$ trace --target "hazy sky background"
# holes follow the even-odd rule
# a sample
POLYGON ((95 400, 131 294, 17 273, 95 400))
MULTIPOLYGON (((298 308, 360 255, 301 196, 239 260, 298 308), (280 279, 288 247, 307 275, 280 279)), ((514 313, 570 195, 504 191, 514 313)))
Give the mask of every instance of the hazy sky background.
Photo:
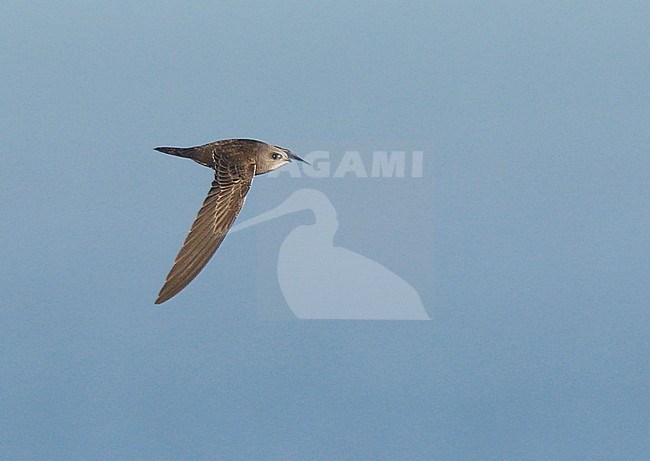
POLYGON ((4 460, 355 459, 542 460, 642 460, 650 451, 650 309, 650 87, 650 5, 646 2, 136 2, 4 2, 0 6, 0 237, 0 458, 4 460), (276 252, 291 228, 314 219, 306 211, 230 236, 211 263, 184 292, 157 308, 152 303, 212 179, 209 169, 152 151, 157 145, 194 145, 230 137, 255 137, 302 152, 329 150, 335 163, 345 150, 424 150, 424 178, 257 178, 241 217, 248 218, 278 205, 294 191, 307 186, 325 192, 336 208, 340 225, 335 242, 385 265, 417 288, 432 322, 299 321, 291 315, 276 280, 276 252))

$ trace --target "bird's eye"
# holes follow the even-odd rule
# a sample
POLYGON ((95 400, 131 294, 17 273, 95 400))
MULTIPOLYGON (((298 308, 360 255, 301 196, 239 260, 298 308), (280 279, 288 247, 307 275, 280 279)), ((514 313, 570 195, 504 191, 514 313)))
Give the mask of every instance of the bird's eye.
POLYGON ((278 160, 282 158, 282 155, 276 152, 272 154, 272 158, 275 160, 278 160))

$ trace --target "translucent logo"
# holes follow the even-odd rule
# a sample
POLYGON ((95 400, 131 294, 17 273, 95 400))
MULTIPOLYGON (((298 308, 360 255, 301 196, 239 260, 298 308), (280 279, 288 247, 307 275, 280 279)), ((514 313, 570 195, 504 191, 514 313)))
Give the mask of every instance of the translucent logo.
POLYGON ((302 189, 295 192, 279 206, 233 227, 232 232, 237 232, 287 214, 304 210, 311 210, 315 218, 315 224, 299 225, 289 233, 280 247, 277 266, 277 274, 280 288, 291 311, 300 319, 400 320, 430 320, 417 291, 406 281, 378 262, 346 248, 334 246, 333 240, 338 228, 337 212, 325 193, 312 189, 302 189))

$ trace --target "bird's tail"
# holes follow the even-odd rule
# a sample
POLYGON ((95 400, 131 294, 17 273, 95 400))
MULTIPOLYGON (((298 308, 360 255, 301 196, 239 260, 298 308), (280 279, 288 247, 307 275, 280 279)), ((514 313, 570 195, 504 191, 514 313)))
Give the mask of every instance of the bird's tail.
POLYGON ((194 148, 189 148, 167 147, 155 147, 154 150, 164 153, 185 158, 193 158, 193 154, 194 148))

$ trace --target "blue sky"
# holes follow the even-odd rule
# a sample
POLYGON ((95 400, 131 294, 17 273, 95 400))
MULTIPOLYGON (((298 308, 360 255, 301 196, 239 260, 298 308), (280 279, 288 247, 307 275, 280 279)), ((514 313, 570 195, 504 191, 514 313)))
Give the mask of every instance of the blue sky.
POLYGON ((423 459, 512 460, 644 459, 649 450, 650 265, 649 102, 650 7, 642 2, 378 2, 192 2, 117 2, 100 5, 86 2, 38 3, 6 2, 0 7, 1 248, 0 283, 0 459, 26 459, 423 459), (289 231, 314 219, 303 211, 230 236, 211 263, 186 290, 161 307, 152 303, 212 179, 209 169, 152 151, 156 145, 195 145, 229 137, 254 137, 303 153, 328 150, 334 163, 347 151, 424 151, 423 178, 256 178, 241 217, 246 219, 275 207, 299 188, 314 188, 328 195, 340 221, 335 243, 377 261, 409 282, 418 292, 432 322, 306 321, 293 317, 277 283, 277 254, 289 231))

